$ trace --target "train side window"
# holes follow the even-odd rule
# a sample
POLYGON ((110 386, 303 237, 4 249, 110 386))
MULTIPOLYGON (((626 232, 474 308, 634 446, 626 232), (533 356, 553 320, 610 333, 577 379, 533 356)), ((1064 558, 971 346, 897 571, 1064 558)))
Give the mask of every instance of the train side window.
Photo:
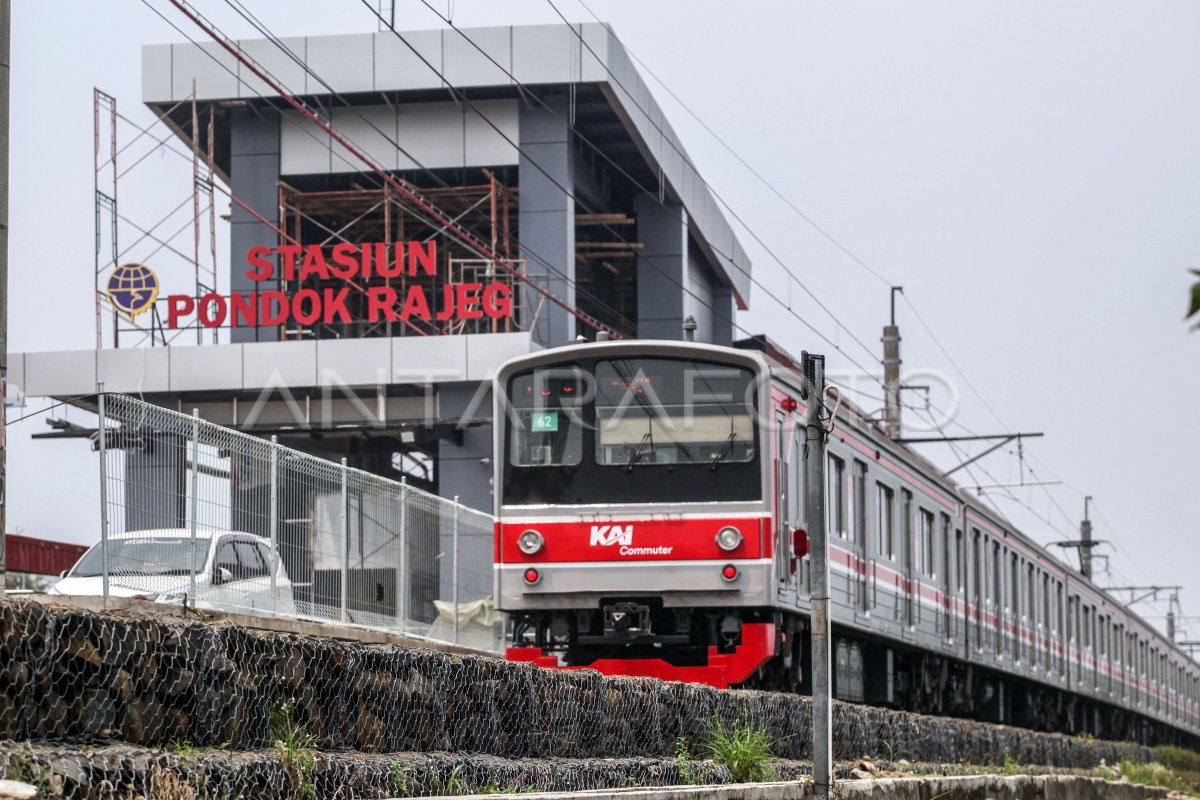
POLYGON ((942 531, 940 551, 942 568, 941 577, 938 583, 943 595, 942 602, 945 627, 944 635, 948 640, 955 635, 954 617, 951 599, 953 595, 951 541, 952 522, 950 517, 943 513, 941 517, 941 527, 942 531))
POLYGON ((934 517, 933 513, 921 507, 920 512, 920 561, 922 575, 933 576, 935 572, 935 550, 934 517))
POLYGON ((911 577, 912 568, 913 542, 912 516, 913 502, 913 495, 908 489, 901 489, 900 523, 900 541, 897 556, 901 559, 903 571, 911 577))
POLYGON ((845 462, 835 455, 829 454, 828 458, 827 473, 826 499, 827 517, 831 533, 842 538, 849 538, 849 534, 846 524, 846 499, 845 462))
POLYGON ((1026 603, 1025 614, 1028 636, 1028 651, 1030 665, 1036 668, 1038 661, 1037 655, 1038 617, 1035 569, 1032 563, 1028 563, 1025 571, 1026 583, 1026 603))
POLYGON ((895 558, 896 551, 894 546, 895 540, 894 532, 895 514, 895 491, 882 483, 877 483, 876 500, 877 522, 877 553, 879 557, 891 560, 895 558))
POLYGON ((965 596, 967 567, 966 569, 966 557, 964 545, 964 535, 962 529, 955 529, 955 563, 956 571, 955 580, 959 594, 965 596))
POLYGON ((1062 581, 1056 579, 1056 611, 1057 615, 1056 636, 1059 640, 1060 646, 1060 673, 1064 678, 1067 674, 1067 644, 1069 640, 1067 625, 1068 618, 1064 600, 1064 590, 1062 581))
POLYGON ((978 528, 972 528, 972 559, 973 567, 972 575, 974 608, 972 616, 974 617, 977 649, 982 651, 983 637, 981 631, 983 620, 983 591, 984 569, 982 562, 984 557, 984 548, 982 535, 978 528))
POLYGON ((1048 674, 1052 669, 1053 639, 1050 633, 1053 622, 1051 602, 1050 583, 1050 576, 1042 572, 1042 621, 1038 628, 1043 632, 1042 638, 1046 644, 1044 659, 1044 668, 1048 674))
POLYGON ((995 644, 995 651, 998 656, 1004 652, 1003 621, 1003 562, 1001 546, 999 542, 992 541, 992 561, 993 573, 992 598, 995 644))
POLYGON ((850 540, 861 543, 865 546, 867 539, 866 534, 867 506, 866 479, 867 467, 865 463, 855 460, 854 465, 852 492, 852 515, 850 540))
POLYGON ((1012 651, 1015 658, 1019 661, 1022 657, 1021 636, 1022 631, 1021 618, 1022 614, 1021 605, 1021 591, 1020 586, 1021 574, 1018 554, 1010 552, 1009 564, 1010 578, 1010 611, 1013 622, 1013 632, 1012 651))

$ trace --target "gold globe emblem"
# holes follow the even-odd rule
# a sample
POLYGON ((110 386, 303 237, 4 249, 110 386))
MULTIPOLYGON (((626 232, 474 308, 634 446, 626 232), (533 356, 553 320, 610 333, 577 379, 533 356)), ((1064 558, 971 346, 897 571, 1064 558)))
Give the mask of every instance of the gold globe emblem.
POLYGON ((106 287, 106 294, 110 302, 116 310, 126 315, 131 321, 138 315, 152 308, 157 300, 159 292, 159 281, 154 271, 143 263, 132 262, 118 265, 109 277, 106 287))

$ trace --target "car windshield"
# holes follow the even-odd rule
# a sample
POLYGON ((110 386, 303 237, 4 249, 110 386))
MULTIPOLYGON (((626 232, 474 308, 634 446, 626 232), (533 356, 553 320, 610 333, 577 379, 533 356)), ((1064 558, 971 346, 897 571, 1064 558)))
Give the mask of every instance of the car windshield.
MULTIPOLYGON (((146 538, 113 539, 108 542, 108 562, 110 575, 136 576, 188 575, 193 571, 200 572, 204 570, 210 542, 209 538, 173 537, 147 535, 146 538)), ((84 555, 71 573, 71 577, 93 577, 103 575, 104 548, 98 543, 84 555)))

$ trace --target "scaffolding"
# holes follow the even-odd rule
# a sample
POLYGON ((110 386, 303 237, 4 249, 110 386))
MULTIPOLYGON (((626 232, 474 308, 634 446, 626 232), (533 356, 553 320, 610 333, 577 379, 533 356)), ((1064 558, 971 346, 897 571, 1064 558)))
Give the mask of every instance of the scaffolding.
POLYGON ((219 328, 204 326, 198 317, 168 330, 156 302, 137 316, 114 302, 107 285, 112 274, 127 265, 146 265, 178 287, 182 268, 190 274, 190 295, 199 309, 204 297, 219 293, 217 195, 227 200, 273 232, 279 245, 319 246, 328 261, 337 244, 437 242, 438 265, 434 273, 351 279, 283 276, 282 263, 262 286, 291 296, 302 290, 348 290, 348 321, 286 322, 278 327, 278 340, 454 335, 536 331, 549 320, 548 304, 559 304, 590 327, 606 326, 619 336, 636 336, 636 258, 643 245, 614 233, 637 223, 626 213, 583 213, 575 215, 575 304, 569 304, 549 290, 557 271, 529 253, 542 266, 531 274, 518 242, 519 193, 512 170, 475 169, 459 176, 456 186, 435 178, 432 186, 417 184, 425 176, 390 174, 374 188, 350 182, 350 187, 299 177, 277 181, 278 213, 270 218, 233 194, 215 156, 219 108, 197 104, 195 90, 144 126, 120 113, 113 95, 94 89, 95 301, 97 349, 111 332, 110 347, 219 342, 219 328), (190 193, 152 224, 140 224, 118 205, 118 188, 153 155, 170 153, 191 166, 190 193), (401 313, 409 287, 419 285, 428 298, 440 298, 447 286, 502 284, 512 311, 500 317, 426 319, 401 313), (398 319, 367 313, 370 291, 381 285, 396 291, 398 319), (180 241, 190 227, 192 247, 180 241))
POLYGON ((517 205, 517 190, 504 184, 490 171, 482 170, 486 182, 459 186, 412 189, 436 204, 453 223, 479 241, 488 242, 497 259, 479 258, 475 251, 443 235, 447 226, 435 227, 423 216, 414 212, 403 197, 386 185, 379 189, 363 189, 303 191, 281 180, 278 187, 280 215, 277 231, 289 242, 306 246, 319 245, 328 260, 339 243, 383 242, 389 247, 398 242, 439 240, 439 267, 433 275, 413 274, 352 280, 280 279, 279 289, 289 295, 304 289, 322 290, 350 286, 353 294, 347 304, 352 322, 292 324, 281 332, 280 339, 329 338, 364 338, 386 336, 469 334, 533 329, 542 307, 538 301, 527 304, 520 284, 530 282, 524 259, 514 254, 517 205), (445 286, 462 283, 503 284, 512 300, 512 315, 502 318, 429 320, 411 319, 368 321, 365 309, 368 290, 376 286, 388 286, 402 299, 412 284, 420 285, 428 297, 439 297, 445 286))
MULTIPOLYGON (((210 106, 205 127, 206 135, 202 140, 200 118, 194 91, 191 97, 175 104, 158 122, 144 128, 118 111, 117 99, 95 86, 93 92, 94 148, 95 255, 94 272, 95 334, 96 348, 103 348, 105 320, 110 317, 111 347, 169 344, 186 330, 194 330, 197 344, 202 343, 205 329, 198 325, 171 332, 164 327, 156 302, 147 308, 144 318, 117 305, 109 291, 109 277, 125 266, 147 266, 164 252, 189 264, 194 275, 193 297, 218 290, 214 152, 214 115, 210 106), (119 188, 123 179, 154 155, 168 152, 192 161, 191 193, 152 225, 144 226, 125 214, 119 204, 119 188), (166 131, 160 137, 154 129, 174 110, 191 101, 191 156, 171 147, 172 132, 166 131), (194 248, 190 256, 175 244, 190 226, 194 232, 194 248), (192 217, 167 234, 160 229, 178 218, 191 199, 192 217), (120 123, 136 132, 126 141, 121 141, 120 123), (144 151, 134 159, 131 148, 148 143, 144 151), (127 245, 122 234, 123 228, 136 234, 127 245), (207 253, 202 258, 201 241, 208 239, 207 253), (121 156, 133 159, 125 166, 121 156)), ((218 340, 215 329, 210 334, 214 343, 218 340)))

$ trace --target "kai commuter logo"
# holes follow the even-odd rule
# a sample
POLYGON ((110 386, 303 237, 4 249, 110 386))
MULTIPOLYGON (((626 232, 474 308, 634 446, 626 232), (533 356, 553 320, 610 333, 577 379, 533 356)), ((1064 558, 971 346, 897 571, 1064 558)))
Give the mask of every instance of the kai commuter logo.
POLYGON ((632 544, 633 532, 633 524, 623 526, 619 525, 592 525, 589 542, 590 546, 610 546, 617 545, 625 547, 632 544))
POLYGON ((617 546, 619 555, 630 556, 671 555, 673 546, 633 547, 633 524, 625 525, 593 525, 590 532, 589 545, 593 547, 606 547, 617 546))

